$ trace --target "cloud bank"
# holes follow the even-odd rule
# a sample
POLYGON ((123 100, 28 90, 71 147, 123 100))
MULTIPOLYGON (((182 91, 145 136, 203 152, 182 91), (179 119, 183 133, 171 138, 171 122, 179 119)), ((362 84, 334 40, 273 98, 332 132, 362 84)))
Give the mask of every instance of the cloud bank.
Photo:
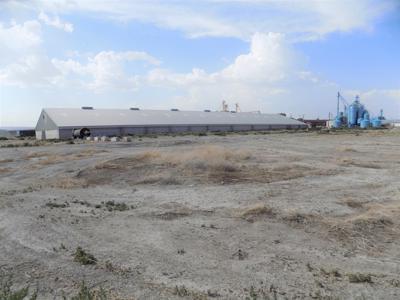
MULTIPOLYGON (((234 0, 175 1, 167 3, 163 1, 96 1, 96 6, 92 0, 68 1, 59 0, 49 1, 33 0, 28 3, 24 1, 6 1, 0 4, 0 8, 33 11, 37 18, 23 22, 0 23, 0 86, 23 89, 40 88, 59 92, 81 91, 96 99, 100 95, 113 99, 115 93, 126 92, 132 100, 137 94, 145 95, 152 99, 151 105, 145 100, 136 100, 138 106, 165 108, 176 107, 183 109, 216 109, 222 100, 226 100, 232 105, 238 101, 243 110, 261 110, 265 112, 288 112, 297 117, 303 114, 310 117, 326 117, 329 111, 335 112, 334 96, 339 88, 335 83, 324 80, 320 75, 314 74, 307 67, 308 58, 296 51, 296 42, 325 38, 332 32, 350 32, 356 30, 373 30, 373 24, 397 5, 397 1, 386 0, 316 1, 234 0), (239 55, 219 70, 210 73, 198 67, 186 73, 163 67, 161 60, 148 52, 131 49, 124 51, 106 49, 93 53, 76 55, 69 58, 50 56, 45 48, 43 31, 49 26, 60 30, 60 34, 74 34, 75 26, 66 20, 68 15, 78 13, 115 22, 139 22, 152 24, 164 29, 180 31, 190 38, 211 37, 234 37, 248 42, 248 50, 239 55)), ((355 93, 359 93, 365 103, 375 112, 384 107, 395 116, 400 112, 400 89, 371 89, 361 91, 340 91, 350 99, 355 93)))

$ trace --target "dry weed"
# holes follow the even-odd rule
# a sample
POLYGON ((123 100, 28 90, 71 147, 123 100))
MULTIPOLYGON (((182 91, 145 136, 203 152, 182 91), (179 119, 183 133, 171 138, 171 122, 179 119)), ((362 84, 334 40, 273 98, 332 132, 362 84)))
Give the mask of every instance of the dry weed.
POLYGON ((378 169, 382 169, 382 166, 381 166, 375 162, 367 162, 359 161, 349 158, 342 158, 338 160, 338 164, 341 166, 347 167, 352 166, 363 168, 378 169))
POLYGON ((15 161, 12 159, 2 159, 1 158, 0 163, 9 163, 15 161))
POLYGON ((361 202, 357 200, 350 198, 351 199, 346 199, 340 202, 341 203, 346 205, 351 208, 363 208, 363 207, 365 204, 365 202, 361 202))
POLYGON ((137 181, 138 184, 153 184, 172 185, 179 185, 183 183, 175 177, 173 176, 165 176, 153 175, 149 175, 151 176, 147 176, 142 179, 137 181))
POLYGON ((309 175, 314 176, 333 175, 329 170, 314 169, 300 164, 287 164, 276 167, 268 166, 263 167, 246 151, 238 151, 218 146, 202 146, 177 153, 173 152, 147 151, 128 157, 123 157, 99 163, 79 173, 78 177, 87 179, 89 184, 96 185, 105 184, 117 179, 120 183, 137 184, 149 184, 174 185, 188 183, 207 183, 230 184, 245 182, 262 183, 296 179, 309 175))
POLYGON ((39 158, 47 156, 49 156, 52 154, 48 152, 31 152, 26 155, 25 154, 25 159, 39 158))
POLYGON ((274 216, 275 213, 271 207, 265 205, 265 204, 260 203, 249 207, 239 210, 238 215, 239 217, 251 222, 253 221, 257 218, 264 216, 274 216))
POLYGON ((366 205, 366 210, 343 218, 336 218, 326 219, 325 222, 329 229, 329 233, 339 240, 343 242, 351 245, 357 249, 367 251, 383 247, 386 242, 391 241, 400 237, 400 222, 398 221, 400 217, 400 204, 374 204, 372 205, 366 205))
POLYGON ((11 170, 10 168, 0 168, 0 174, 8 173, 12 171, 11 170))
POLYGON ((41 160, 37 162, 37 164, 43 166, 55 164, 65 161, 65 160, 69 158, 66 157, 61 155, 57 155, 53 154, 48 156, 44 159, 41 159, 41 160))
POLYGON ((337 150, 341 152, 349 152, 358 153, 359 151, 351 147, 347 146, 341 146, 343 147, 338 147, 337 150))
POLYGON ((96 154, 103 153, 107 153, 109 152, 105 150, 91 149, 84 149, 86 150, 81 150, 80 152, 76 154, 72 154, 71 156, 77 158, 85 158, 94 156, 96 154))
POLYGON ((282 213, 281 218, 284 221, 290 224, 295 226, 300 225, 304 226, 307 225, 314 225, 318 223, 320 223, 321 216, 312 214, 307 214, 296 211, 288 211, 282 213))
POLYGON ((88 186, 87 181, 81 178, 80 179, 68 177, 60 177, 51 182, 50 185, 51 187, 63 189, 83 188, 85 188, 88 186))
POLYGON ((25 156, 25 159, 39 159, 34 164, 29 167, 31 169, 35 169, 41 166, 46 166, 60 163, 66 161, 78 160, 81 159, 91 157, 98 153, 108 152, 104 150, 88 149, 76 153, 60 154, 51 153, 47 152, 32 152, 25 156))

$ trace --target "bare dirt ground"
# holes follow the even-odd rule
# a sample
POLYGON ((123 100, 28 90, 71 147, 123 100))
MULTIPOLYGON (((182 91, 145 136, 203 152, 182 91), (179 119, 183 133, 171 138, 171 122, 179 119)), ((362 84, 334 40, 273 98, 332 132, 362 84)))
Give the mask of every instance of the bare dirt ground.
POLYGON ((101 289, 112 299, 400 299, 400 132, 387 130, 355 133, 282 133, 163 137, 134 139, 131 143, 89 142, 75 144, 61 143, 41 143, 34 147, 5 147, 11 141, 0 141, 0 206, 0 275, 12 279, 12 290, 29 286, 30 293, 37 289, 38 299, 68 299, 77 294, 82 282, 93 291, 101 289))

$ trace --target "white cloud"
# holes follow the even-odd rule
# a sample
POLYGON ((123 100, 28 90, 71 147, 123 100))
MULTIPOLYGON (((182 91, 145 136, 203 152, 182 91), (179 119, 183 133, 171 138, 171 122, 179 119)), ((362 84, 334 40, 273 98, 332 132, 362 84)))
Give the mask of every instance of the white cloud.
MULTIPOLYGON (((249 51, 236 57, 230 64, 218 71, 210 73, 198 68, 186 73, 179 73, 160 67, 160 61, 146 52, 130 51, 104 51, 85 57, 81 54, 72 56, 68 59, 49 59, 42 49, 41 24, 36 21, 28 21, 21 24, 13 23, 6 25, 0 24, 0 51, 3 55, 0 59, 0 85, 11 85, 21 87, 39 86, 57 89, 63 87, 77 91, 91 91, 112 96, 115 92, 128 91, 133 95, 132 90, 147 93, 152 99, 152 105, 165 108, 174 106, 184 109, 216 109, 223 98, 232 104, 239 102, 243 110, 261 110, 265 112, 286 112, 295 114, 304 113, 310 117, 327 117, 327 113, 335 111, 335 94, 338 89, 337 85, 325 81, 309 71, 306 66, 307 60, 294 50, 286 35, 279 33, 254 33, 250 39, 249 51), (316 112, 326 112, 325 115, 316 115, 316 112)), ((400 90, 372 90, 370 91, 357 91, 374 114, 382 107, 387 110, 389 115, 399 115, 400 90)))
POLYGON ((44 86, 48 86, 56 83, 60 74, 60 73, 51 63, 46 56, 36 55, 30 55, 20 59, 16 62, 8 65, 0 70, 0 84, 10 85, 14 85, 19 87, 44 86))
POLYGON ((248 82, 270 82, 284 79, 291 70, 298 66, 300 62, 295 60, 300 58, 291 48, 282 34, 274 33, 265 34, 257 33, 252 36, 250 53, 241 55, 236 58, 234 63, 230 65, 221 71, 221 76, 229 79, 248 82))
MULTIPOLYGON (((222 0, 184 1, 164 1, 160 0, 146 1, 126 1, 122 0, 108 1, 96 1, 88 0, 72 1, 56 0, 52 1, 36 0, 33 5, 39 10, 51 11, 55 13, 82 12, 92 14, 104 18, 112 19, 124 22, 135 21, 154 24, 160 27, 182 31, 190 37, 215 36, 235 37, 248 40, 257 32, 280 32, 286 34, 289 38, 294 40, 315 39, 336 31, 369 30, 373 28, 374 24, 381 16, 394 9, 398 4, 398 0, 350 0, 346 1, 330 0, 288 1, 264 0, 246 0, 228 1, 222 0)), ((24 4, 18 3, 19 8, 24 4)))
POLYGON ((149 83, 159 84, 163 83, 181 85, 188 85, 196 83, 218 84, 224 82, 247 84, 253 85, 258 84, 269 84, 276 81, 280 81, 284 79, 303 66, 305 58, 296 53, 286 41, 284 35, 276 33, 267 33, 269 34, 255 33, 251 40, 249 53, 240 55, 234 60, 234 62, 218 72, 207 74, 204 70, 198 69, 193 69, 191 73, 183 74, 178 74, 167 71, 168 70, 156 69, 151 71, 148 77, 149 83))
MULTIPOLYGON (((305 94, 310 90, 314 89, 329 91, 333 95, 337 87, 315 77, 312 73, 305 71, 306 59, 297 53, 286 40, 284 35, 275 33, 264 34, 256 33, 251 40, 249 52, 238 56, 230 65, 214 73, 208 73, 200 69, 195 69, 188 73, 174 73, 168 70, 156 69, 149 72, 147 79, 148 85, 167 89, 176 89, 178 95, 172 99, 175 106, 193 109, 201 109, 213 107, 224 99, 233 104, 238 101, 245 110, 259 110, 280 112, 276 110, 296 111, 298 107, 297 93, 305 94)), ((303 107, 308 107, 307 114, 315 110, 317 106, 321 107, 327 103, 319 103, 321 98, 311 96, 303 107)))
POLYGON ((48 62, 46 64, 46 57, 42 52, 41 46, 42 44, 42 35, 41 24, 35 20, 30 20, 18 25, 14 20, 8 26, 0 22, 0 84, 24 86, 40 82, 43 84, 54 75, 53 69, 51 72, 48 62))
POLYGON ((61 21, 59 17, 57 16, 55 16, 52 18, 42 11, 38 16, 38 19, 46 24, 46 25, 54 27, 58 29, 64 30, 65 32, 69 32, 69 33, 73 32, 74 29, 73 24, 66 22, 61 21))
POLYGON ((86 64, 82 64, 79 62, 71 59, 67 60, 52 59, 52 64, 66 76, 71 75, 80 78, 81 84, 97 92, 109 89, 134 89, 138 87, 139 76, 134 74, 132 75, 126 72, 123 65, 127 62, 140 61, 153 65, 159 65, 160 63, 157 59, 144 52, 130 51, 123 52, 103 51, 96 55, 88 58, 88 62, 86 64))
POLYGON ((40 22, 33 20, 19 24, 13 22, 7 26, 0 22, 0 84, 5 85, 12 85, 20 87, 45 86, 54 86, 76 85, 76 88, 87 87, 95 91, 120 88, 125 89, 135 89, 138 85, 138 76, 134 74, 130 74, 125 71, 125 63, 139 61, 150 66, 159 65, 160 61, 145 52, 133 51, 118 52, 110 51, 103 51, 93 56, 87 58, 87 62, 83 64, 77 61, 71 59, 67 60, 51 59, 46 55, 42 45, 42 34, 40 22))
POLYGON ((8 26, 0 22, 0 53, 11 52, 18 52, 32 49, 37 47, 42 43, 41 34, 41 26, 39 22, 35 20, 25 21, 23 24, 17 24, 14 20, 8 26))

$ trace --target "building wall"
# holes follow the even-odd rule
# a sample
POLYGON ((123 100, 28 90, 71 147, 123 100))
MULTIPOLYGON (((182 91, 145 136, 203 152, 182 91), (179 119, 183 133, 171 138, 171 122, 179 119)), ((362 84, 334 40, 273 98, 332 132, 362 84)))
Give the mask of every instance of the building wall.
POLYGON ((36 137, 37 140, 41 140, 45 139, 45 131, 43 130, 44 131, 40 130, 37 130, 35 131, 36 137))
POLYGON ((35 128, 36 131, 43 130, 54 130, 58 129, 58 127, 45 111, 43 110, 40 115, 39 119, 35 128))
MULTIPOLYGON (((170 133, 193 132, 226 132, 268 130, 300 129, 308 128, 307 125, 266 125, 204 125, 160 126, 147 126, 139 127, 135 126, 131 127, 97 127, 95 128, 87 127, 90 131, 92 137, 99 136, 113 136, 136 135, 170 133)), ((56 131, 52 130, 46 130, 46 138, 48 139, 53 138, 68 139, 72 138, 72 128, 62 128, 56 131)), ((36 131, 37 138, 40 139, 41 131, 36 131)))
POLYGON ((56 130, 46 130, 45 133, 45 139, 58 139, 60 138, 59 134, 59 130, 58 129, 56 130))
POLYGON ((62 139, 71 139, 72 137, 72 129, 60 129, 59 132, 59 138, 62 139))

